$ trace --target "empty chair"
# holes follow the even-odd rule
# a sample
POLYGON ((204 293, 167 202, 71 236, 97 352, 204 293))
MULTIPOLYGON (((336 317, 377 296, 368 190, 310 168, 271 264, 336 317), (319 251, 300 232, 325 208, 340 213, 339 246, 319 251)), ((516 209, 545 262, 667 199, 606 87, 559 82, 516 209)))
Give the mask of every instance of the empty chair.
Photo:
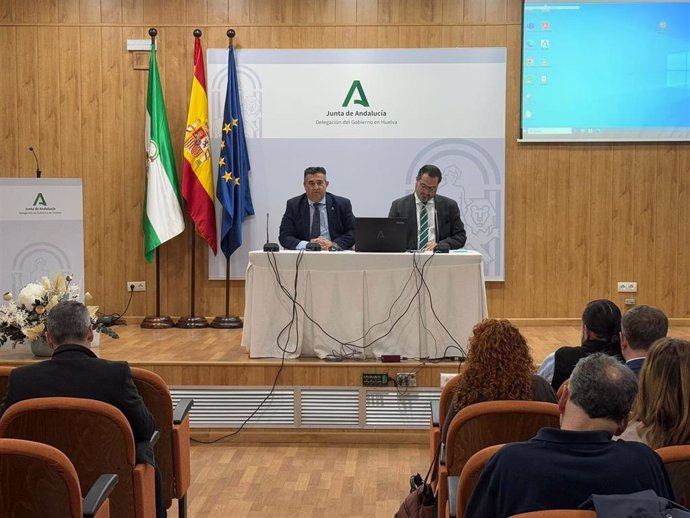
POLYGON ((670 446, 657 449, 656 451, 662 459, 670 478, 676 502, 686 507, 690 507, 690 445, 679 445, 675 446, 670 446))
POLYGON ((117 474, 100 475, 83 500, 78 477, 74 467, 68 458, 56 448, 42 443, 13 439, 0 439, 0 518, 106 518, 110 517, 108 497, 117 482, 117 474))
POLYGON ((13 404, 0 419, 0 437, 23 439, 49 444, 63 452, 70 460, 76 469, 81 487, 91 487, 102 473, 118 474, 119 482, 110 496, 110 514, 115 518, 151 518, 155 516, 154 467, 148 464, 135 464, 135 443, 129 423, 120 410, 103 402, 88 399, 53 397, 29 399, 13 404))
POLYGON ((542 427, 559 427, 559 413, 557 404, 534 401, 489 401, 471 405, 460 410, 451 423, 446 440, 445 455, 445 465, 441 466, 439 473, 439 487, 438 500, 440 516, 453 516, 457 508, 456 498, 460 474, 465 464, 472 455, 489 446, 512 442, 524 441, 534 437, 542 427))
POLYGON ((155 373, 142 368, 131 368, 132 375, 138 391, 147 407, 154 417, 160 436, 155 447, 155 456, 163 481, 163 499, 166 509, 171 506, 173 498, 178 500, 178 515, 183 518, 187 515, 186 495, 191 481, 190 458, 190 439, 189 412, 193 404, 193 399, 181 399, 173 409, 172 400, 169 389, 165 381, 155 373))

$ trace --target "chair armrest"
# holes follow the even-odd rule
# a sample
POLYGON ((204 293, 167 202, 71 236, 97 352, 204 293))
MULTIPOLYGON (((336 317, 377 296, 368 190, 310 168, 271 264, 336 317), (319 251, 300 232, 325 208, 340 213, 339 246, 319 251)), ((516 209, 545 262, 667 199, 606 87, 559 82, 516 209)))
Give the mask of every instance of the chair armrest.
POLYGON ((177 404, 173 410, 173 423, 177 425, 177 424, 181 424, 190 411, 193 405, 194 401, 193 399, 180 399, 177 404))
POLYGON ((157 430, 155 430, 151 436, 151 438, 149 440, 151 447, 154 447, 157 443, 160 437, 160 432, 157 430))
POLYGON ((118 475, 114 474, 104 474, 99 476, 99 477, 90 489, 84 499, 82 509, 84 518, 92 518, 98 511, 115 487, 118 481, 118 475))
POLYGON ((440 401, 438 400, 432 400, 430 401, 431 411, 431 421, 434 426, 439 426, 439 411, 440 401))

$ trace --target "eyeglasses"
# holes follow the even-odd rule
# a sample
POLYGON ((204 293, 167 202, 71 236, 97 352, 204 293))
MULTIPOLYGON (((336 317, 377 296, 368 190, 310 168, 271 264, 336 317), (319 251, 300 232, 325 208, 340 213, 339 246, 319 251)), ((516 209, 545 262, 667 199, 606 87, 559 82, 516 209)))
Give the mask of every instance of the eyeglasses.
POLYGON ((326 184, 327 183, 322 180, 311 180, 305 182, 305 185, 311 188, 321 188, 325 186, 326 184))
POLYGON ((425 184, 419 180, 417 182, 420 187, 422 190, 431 193, 437 192, 438 186, 430 186, 425 184))

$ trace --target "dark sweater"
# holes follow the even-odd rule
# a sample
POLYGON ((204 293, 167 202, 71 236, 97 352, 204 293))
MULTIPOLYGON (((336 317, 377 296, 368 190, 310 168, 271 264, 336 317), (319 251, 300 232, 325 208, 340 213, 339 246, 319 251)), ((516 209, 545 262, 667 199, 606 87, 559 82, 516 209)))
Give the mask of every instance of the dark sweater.
POLYGON ((509 444, 500 449, 487 464, 482 472, 469 503, 464 518, 502 518, 529 511, 555 509, 575 509, 592 494, 625 494, 652 488, 659 496, 673 499, 673 491, 662 461, 652 449, 641 443, 611 440, 611 435, 604 431, 568 431, 545 427, 530 441, 509 444))

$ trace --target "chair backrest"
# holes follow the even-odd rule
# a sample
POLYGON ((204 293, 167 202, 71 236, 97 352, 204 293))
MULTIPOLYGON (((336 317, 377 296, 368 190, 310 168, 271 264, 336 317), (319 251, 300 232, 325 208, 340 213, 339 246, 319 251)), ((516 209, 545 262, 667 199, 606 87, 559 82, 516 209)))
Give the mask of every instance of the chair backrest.
POLYGON ((160 434, 159 439, 155 446, 155 456, 163 481, 163 497, 166 507, 170 507, 174 493, 174 464, 172 440, 173 414, 173 408, 172 399, 166 382, 154 372, 141 368, 131 367, 132 375, 138 391, 148 409, 155 419, 156 427, 160 434))
POLYGON ((686 507, 690 507, 690 445, 678 445, 660 448, 656 450, 662 459, 670 478, 675 498, 675 501, 686 507))
POLYGON ((57 449, 49 445, 17 439, 0 439, 0 500, 0 517, 27 518, 49 517, 54 518, 82 518, 82 506, 81 491, 76 471, 69 459, 57 449))
POLYGON ((514 515, 509 518, 596 518, 596 512, 588 510, 545 510, 541 511, 536 511, 514 515))
POLYGON ((137 486, 134 479, 135 457, 135 443, 129 423, 120 410, 113 406, 99 401, 77 398, 52 397, 30 399, 13 404, 0 419, 0 437, 22 439, 39 442, 53 446, 65 454, 75 467, 82 488, 90 488, 102 473, 118 474, 119 481, 110 497, 110 512, 115 517, 136 516, 135 494, 137 486))
POLYGON ((449 476, 459 476, 463 467, 472 455, 489 446, 512 442, 524 441, 534 437, 542 427, 559 427, 559 416, 558 405, 552 403, 529 401, 489 401, 471 405, 461 410, 454 418, 450 425, 446 442, 446 465, 449 476))
POLYGON ((442 390, 439 401, 439 426, 442 430, 444 425, 446 416, 452 400, 455 390, 461 379, 460 375, 456 375, 448 381, 442 390))
POLYGON ((7 387, 9 379, 10 374, 14 367, 6 366, 0 366, 0 403, 5 399, 7 392, 7 387))
POLYGON ((458 486, 458 493, 455 518, 462 518, 466 509, 482 470, 487 463, 499 449, 503 447, 503 443, 485 448, 474 454, 470 458, 463 467, 460 476, 458 486))

